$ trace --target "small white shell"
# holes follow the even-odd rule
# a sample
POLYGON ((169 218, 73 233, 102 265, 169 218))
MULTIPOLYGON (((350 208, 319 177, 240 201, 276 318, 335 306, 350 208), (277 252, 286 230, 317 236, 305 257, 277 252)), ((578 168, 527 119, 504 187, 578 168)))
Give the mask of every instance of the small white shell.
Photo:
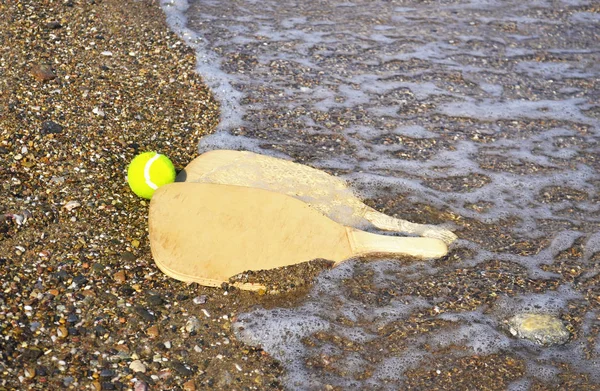
POLYGON ((103 117, 105 116, 105 112, 101 109, 97 107, 96 107, 91 111, 95 114, 101 117, 103 117))
POLYGON ((13 214, 12 217, 19 226, 23 224, 26 220, 26 218, 25 217, 18 214, 13 214))
POLYGON ((77 201, 68 201, 63 207, 68 211, 70 211, 82 205, 77 201))

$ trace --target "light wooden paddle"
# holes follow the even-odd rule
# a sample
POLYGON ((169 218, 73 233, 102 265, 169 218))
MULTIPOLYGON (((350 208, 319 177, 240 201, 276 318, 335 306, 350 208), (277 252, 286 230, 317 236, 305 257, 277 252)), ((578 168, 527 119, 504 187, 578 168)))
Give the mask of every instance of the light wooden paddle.
POLYGON ((441 239, 449 245, 458 237, 453 233, 443 228, 431 225, 418 224, 385 215, 366 205, 355 196, 344 180, 308 166, 277 158, 244 151, 222 150, 208 151, 190 162, 178 176, 177 181, 227 184, 260 188, 285 194, 303 200, 335 221, 344 225, 362 228, 375 227, 379 229, 441 239))
MULTIPOLYGON (((209 286, 219 286, 233 276, 249 270, 257 271, 292 265, 320 258, 331 260, 338 263, 351 257, 372 254, 401 254, 424 258, 438 258, 447 254, 447 246, 443 241, 432 238, 398 237, 379 235, 365 232, 336 223, 302 201, 286 195, 261 189, 229 185, 194 183, 174 183, 160 187, 151 198, 149 217, 149 233, 152 255, 159 268, 169 276, 182 281, 195 282, 209 286)), ((263 286, 254 284, 240 284, 239 288, 253 290, 263 286)))

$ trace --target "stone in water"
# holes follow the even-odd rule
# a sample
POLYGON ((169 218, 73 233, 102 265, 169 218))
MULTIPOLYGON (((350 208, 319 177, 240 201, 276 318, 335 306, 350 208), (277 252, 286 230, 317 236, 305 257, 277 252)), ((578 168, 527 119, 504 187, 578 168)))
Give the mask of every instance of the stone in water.
POLYGON ((561 320, 551 315, 545 314, 538 314, 527 313, 515 315, 508 320, 509 331, 514 336, 527 339, 539 345, 552 345, 563 344, 568 341, 570 334, 561 320))

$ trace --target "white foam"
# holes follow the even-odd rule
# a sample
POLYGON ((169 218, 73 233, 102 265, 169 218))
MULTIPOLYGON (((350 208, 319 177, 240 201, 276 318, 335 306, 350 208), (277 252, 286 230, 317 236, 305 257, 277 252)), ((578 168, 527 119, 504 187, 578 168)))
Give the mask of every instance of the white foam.
POLYGON ((573 99, 553 101, 549 100, 535 101, 517 100, 502 102, 487 100, 479 101, 475 101, 471 99, 461 102, 454 102, 443 105, 439 107, 439 113, 454 117, 459 117, 474 118, 487 121, 524 118, 529 119, 546 119, 565 120, 587 124, 594 124, 596 121, 582 114, 581 111, 589 109, 591 106, 587 104, 585 99, 573 98, 573 99))
POLYGON ((276 358, 286 362, 288 356, 289 357, 301 354, 304 349, 301 340, 304 337, 309 336, 319 331, 327 330, 330 326, 328 322, 320 318, 309 313, 305 316, 300 316, 293 310, 278 309, 273 311, 260 310, 254 313, 251 319, 245 316, 240 316, 236 324, 236 328, 238 338, 249 345, 258 345, 269 352, 276 358))
POLYGON ((422 126, 418 125, 414 125, 412 126, 402 126, 395 129, 393 133, 397 135, 420 139, 423 138, 436 138, 436 133, 429 131, 422 126))
POLYGON ((511 383, 507 386, 507 391, 529 391, 531 382, 529 380, 525 379, 520 379, 511 383))
POLYGON ((242 114, 238 109, 243 95, 233 87, 229 75, 220 68, 221 62, 221 58, 214 52, 209 47, 202 36, 188 27, 186 13, 190 6, 188 0, 160 0, 160 4, 166 15, 167 22, 172 29, 184 40, 186 44, 194 49, 197 54, 196 69, 210 87, 213 92, 221 104, 221 114, 220 129, 229 129, 243 125, 242 114))
MULTIPOLYGON (((446 348, 452 345, 458 345, 468 349, 464 354, 487 355, 495 353, 499 351, 508 349, 510 345, 510 338, 497 332, 495 327, 489 325, 477 323, 466 323, 460 322, 457 327, 447 331, 442 331, 434 334, 427 340, 437 349, 441 349, 446 348)), ((481 318, 480 314, 477 318, 481 318)))
POLYGON ((584 257, 583 257, 585 261, 589 261, 594 255, 600 252, 600 232, 595 233, 589 237, 585 245, 584 252, 584 257))
POLYGON ((417 368, 422 362, 431 357, 431 354, 419 349, 408 349, 402 352, 402 355, 384 359, 381 364, 378 365, 369 384, 375 386, 379 386, 383 383, 388 382, 397 382, 403 380, 403 375, 407 370, 417 368))
POLYGON ((502 296, 495 302, 493 311, 494 317, 498 320, 506 319, 511 317, 518 313, 532 313, 547 314, 557 316, 566 310, 569 302, 581 298, 581 295, 575 291, 568 285, 563 285, 556 291, 552 291, 541 294, 526 294, 513 297, 502 296))
MULTIPOLYGON (((491 249, 463 234, 452 247, 473 254, 447 267, 436 267, 432 261, 403 265, 392 259, 365 263, 350 261, 320 275, 305 303, 295 308, 251 311, 240 316, 234 327, 240 340, 261 347, 281 361, 287 371, 287 389, 323 388, 326 383, 348 389, 400 389, 407 369, 428 365, 433 355, 422 348, 425 343, 440 349, 453 343, 459 348, 448 353, 451 359, 463 355, 512 354, 525 361, 528 373, 507 387, 514 391, 527 389, 534 379, 555 379, 563 362, 599 381, 595 368, 600 365, 600 338, 593 335, 591 325, 600 314, 591 310, 586 314, 580 338, 560 347, 538 348, 528 341, 515 340, 503 330, 503 320, 516 313, 528 311, 561 315, 570 311, 569 303, 582 299, 576 288, 563 281, 557 289, 533 294, 500 295, 489 307, 436 314, 436 307, 451 299, 441 294, 433 298, 402 292, 401 287, 427 276, 441 281, 456 268, 469 268, 495 260, 521 265, 533 279, 562 279, 560 274, 542 270, 561 253, 580 241, 583 247, 582 268, 600 251, 600 206, 597 201, 600 176, 595 165, 582 158, 599 153, 600 135, 598 104, 585 81, 600 74, 596 49, 582 32, 596 28, 597 16, 576 9, 563 19, 554 2, 538 0, 533 2, 489 0, 439 4, 435 11, 419 1, 409 1, 398 7, 391 2, 350 3, 333 0, 300 6, 273 0, 226 2, 219 0, 160 0, 171 26, 198 54, 198 70, 223 106, 218 132, 202 139, 198 150, 227 149, 248 150, 289 159, 300 156, 315 167, 341 171, 363 197, 374 199, 399 193, 405 196, 405 210, 394 211, 403 217, 417 204, 426 204, 486 224, 502 223, 504 219, 517 219, 515 226, 505 226, 503 234, 515 240, 543 240, 549 243, 537 253, 523 255, 513 250, 491 249), (448 327, 407 339, 403 351, 379 353, 375 364, 356 352, 343 352, 328 342, 312 348, 301 341, 317 332, 330 333, 367 347, 379 341, 381 330, 402 322, 418 311, 433 313, 430 318, 450 322, 448 327), (364 295, 376 295, 386 289, 398 294, 379 306, 369 305, 350 295, 345 286, 359 273, 370 273, 375 291, 365 288, 364 295), (324 353, 339 355, 347 375, 327 373, 307 367, 306 360, 324 353), (443 191, 430 183, 469 180, 477 176, 487 179, 480 187, 443 191), (547 196, 555 187, 569 187, 584 196, 554 200, 547 196), (372 377, 358 381, 360 371, 371 365, 375 368, 372 377), (586 337, 597 357, 588 358, 584 350, 586 337), (489 203, 487 210, 475 210, 473 204, 489 203), (537 54, 548 54, 542 61, 537 54)), ((563 0, 560 7, 581 7, 591 1, 563 0)), ((590 267, 583 279, 600 271, 590 267)))

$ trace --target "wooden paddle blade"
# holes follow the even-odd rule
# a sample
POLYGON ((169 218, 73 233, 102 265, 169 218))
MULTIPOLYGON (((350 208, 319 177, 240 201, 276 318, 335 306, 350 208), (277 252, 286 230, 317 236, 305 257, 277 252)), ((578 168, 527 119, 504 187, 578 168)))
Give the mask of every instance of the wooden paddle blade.
POLYGON ((340 224, 360 228, 367 228, 370 224, 363 216, 368 208, 362 201, 355 196, 344 180, 317 169, 290 161, 273 157, 244 151, 220 150, 208 151, 190 162, 178 176, 179 181, 205 183, 212 183, 259 188, 284 194, 297 198, 307 203, 340 224))
POLYGON ((233 276, 248 270, 263 270, 296 264, 318 258, 325 258, 338 262, 352 255, 345 227, 334 222, 299 200, 277 193, 245 187, 195 183, 173 183, 159 188, 154 194, 150 204, 149 221, 149 233, 152 254, 157 265, 164 273, 179 280, 196 282, 210 286, 219 286, 233 276))
POLYGON ((190 162, 178 176, 177 181, 227 184, 260 188, 288 195, 302 200, 340 224, 363 229, 370 227, 440 239, 447 243, 453 242, 457 237, 452 232, 437 226, 412 223, 385 215, 369 207, 356 197, 345 181, 320 170, 286 160, 245 151, 221 150, 208 151, 190 162))

